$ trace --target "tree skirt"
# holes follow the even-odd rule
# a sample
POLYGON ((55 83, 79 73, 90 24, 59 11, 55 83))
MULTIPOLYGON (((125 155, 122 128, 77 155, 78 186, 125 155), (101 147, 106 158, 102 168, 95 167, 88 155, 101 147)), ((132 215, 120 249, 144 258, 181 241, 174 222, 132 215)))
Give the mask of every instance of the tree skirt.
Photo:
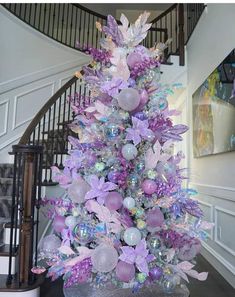
POLYGON ((133 294, 131 289, 109 288, 103 288, 97 289, 93 288, 87 284, 66 288, 64 288, 64 296, 67 297, 189 297, 189 292, 186 286, 184 285, 177 286, 172 293, 168 293, 164 292, 162 288, 160 286, 154 285, 156 286, 146 287, 142 288, 139 292, 133 294))

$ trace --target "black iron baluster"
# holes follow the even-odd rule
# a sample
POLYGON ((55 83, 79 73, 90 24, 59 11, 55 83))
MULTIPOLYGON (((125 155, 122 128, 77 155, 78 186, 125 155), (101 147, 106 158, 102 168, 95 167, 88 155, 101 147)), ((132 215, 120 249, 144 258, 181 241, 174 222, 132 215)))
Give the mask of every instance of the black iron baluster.
POLYGON ((42 32, 45 33, 46 18, 47 14, 47 5, 49 4, 44 4, 43 15, 44 19, 43 17, 43 27, 42 32))
POLYGON ((49 13, 47 23, 47 35, 50 36, 50 24, 52 19, 51 16, 51 5, 53 4, 49 4, 49 13))
MULTIPOLYGON (((58 41, 59 28, 60 24, 59 26, 60 22, 60 5, 61 5, 59 2, 58 6, 58 10, 57 25, 57 29, 56 38, 58 41)), ((61 26, 62 28, 62 25, 61 26)))
POLYGON ((56 16, 56 9, 57 5, 55 2, 53 5, 53 12, 52 27, 52 37, 55 38, 54 35, 55 20, 56 16))
POLYGON ((41 31, 41 23, 42 19, 41 18, 42 8, 42 4, 39 4, 39 17, 38 26, 38 30, 41 31))
POLYGON ((74 29, 73 25, 74 15, 74 11, 71 7, 71 16, 70 29, 70 33, 69 44, 72 48, 73 47, 72 40, 72 34, 74 34, 73 27, 74 29))
POLYGON ((67 5, 67 10, 66 25, 66 29, 65 40, 65 44, 68 44, 68 39, 67 41, 68 37, 68 31, 69 17, 69 7, 71 6, 67 5))
POLYGON ((78 11, 79 10, 76 6, 75 12, 76 16, 75 14, 75 21, 74 36, 74 47, 75 49, 77 44, 75 43, 77 42, 76 38, 77 34, 77 30, 79 30, 79 28, 77 28, 78 24, 77 25, 78 11))
POLYGON ((63 40, 64 26, 64 21, 65 7, 66 4, 61 4, 62 6, 62 14, 61 29, 61 36, 60 40, 63 44, 63 40))

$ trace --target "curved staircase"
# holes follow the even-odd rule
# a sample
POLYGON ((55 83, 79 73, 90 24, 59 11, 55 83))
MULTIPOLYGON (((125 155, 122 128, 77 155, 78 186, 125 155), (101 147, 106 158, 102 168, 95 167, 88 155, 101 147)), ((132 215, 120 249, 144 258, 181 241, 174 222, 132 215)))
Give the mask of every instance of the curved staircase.
MULTIPOLYGON (((68 136, 77 136, 69 130, 69 124, 74 120, 75 116, 71 109, 71 105, 75 104, 79 109, 86 105, 85 99, 87 91, 78 76, 74 76, 55 93, 38 112, 20 139, 19 144, 13 147, 14 164, 0 164, 0 243, 0 267, 4 266, 0 272, 0 295, 9 297, 14 296, 29 296, 27 291, 31 292, 31 296, 39 296, 39 286, 43 278, 38 278, 31 272, 31 268, 37 265, 37 255, 39 219, 41 192, 42 186, 53 186, 57 185, 52 180, 51 166, 55 165, 62 169, 65 157, 71 147, 68 141, 68 136)), ((12 4, 2 4, 7 10, 36 30, 62 44, 69 47, 86 53, 91 46, 97 48, 98 42, 102 35, 95 27, 96 20, 106 25, 107 17, 92 11, 78 4, 12 4)), ((174 4, 152 21, 153 25, 143 44, 148 47, 158 42, 166 42, 169 37, 173 40, 165 53, 165 64, 171 65, 169 57, 175 55, 179 57, 179 64, 183 66, 185 62, 185 45, 190 37, 204 9, 204 4, 174 4)))

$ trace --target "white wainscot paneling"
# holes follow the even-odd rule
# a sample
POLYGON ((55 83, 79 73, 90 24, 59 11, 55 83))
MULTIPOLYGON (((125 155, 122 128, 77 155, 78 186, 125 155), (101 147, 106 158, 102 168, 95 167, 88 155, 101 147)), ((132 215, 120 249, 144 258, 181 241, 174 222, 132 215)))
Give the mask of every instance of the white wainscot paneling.
POLYGON ((215 242, 223 248, 232 255, 235 256, 235 238, 233 234, 234 230, 235 222, 235 212, 216 206, 215 209, 215 242))
POLYGON ((5 101, 0 102, 0 137, 6 134, 7 132, 8 115, 9 113, 8 114, 9 106, 9 100, 5 100, 5 101))
POLYGON ((54 82, 50 82, 36 87, 23 93, 19 94, 15 96, 13 113, 13 117, 12 130, 14 130, 32 119, 35 114, 39 111, 43 104, 44 103, 53 95, 54 91, 54 82))
MULTIPOLYGON (((200 205, 200 209, 201 208, 204 214, 204 215, 203 219, 209 222, 213 222, 213 205, 209 203, 199 200, 198 201, 200 205)), ((213 240, 214 234, 214 228, 210 229, 212 230, 207 230, 208 237, 212 240, 213 240)))

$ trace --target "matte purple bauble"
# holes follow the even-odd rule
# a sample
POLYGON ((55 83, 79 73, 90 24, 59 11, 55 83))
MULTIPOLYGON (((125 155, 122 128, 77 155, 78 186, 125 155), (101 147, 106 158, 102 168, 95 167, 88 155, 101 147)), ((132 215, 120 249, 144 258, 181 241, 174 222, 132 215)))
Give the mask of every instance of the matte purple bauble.
POLYGON ((130 68, 134 68, 135 65, 141 62, 141 58, 140 54, 133 52, 131 53, 127 56, 127 63, 130 68))
POLYGON ((130 281, 134 278, 135 274, 135 266, 132 264, 127 263, 123 261, 119 261, 116 267, 116 275, 119 280, 124 282, 128 282, 130 281))
POLYGON ((149 195, 153 194, 156 190, 157 189, 157 185, 153 180, 147 179, 143 181, 142 185, 142 189, 144 192, 145 193, 149 195))
POLYGON ((63 229, 66 228, 65 221, 65 217, 61 216, 55 216, 55 217, 53 221, 53 227, 55 231, 59 233, 62 232, 63 229))
POLYGON ((117 210, 122 207, 123 199, 121 195, 120 194, 120 193, 114 191, 112 192, 108 192, 110 193, 106 196, 105 201, 105 205, 108 209, 113 211, 117 210))
POLYGON ((114 170, 112 171, 111 171, 108 173, 108 177, 109 181, 115 183, 119 180, 120 172, 114 170))
POLYGON ((162 268, 158 267, 156 267, 152 268, 149 272, 149 275, 151 279, 151 280, 155 281, 153 280, 159 280, 161 277, 163 273, 163 272, 162 268))
POLYGON ((142 121, 147 119, 147 116, 142 112, 138 112, 134 114, 134 117, 138 118, 139 120, 143 120, 142 121))
POLYGON ((146 222, 147 226, 151 227, 152 228, 159 227, 163 224, 164 220, 164 217, 160 209, 158 208, 154 208, 156 209, 149 210, 147 213, 146 218, 146 222))

